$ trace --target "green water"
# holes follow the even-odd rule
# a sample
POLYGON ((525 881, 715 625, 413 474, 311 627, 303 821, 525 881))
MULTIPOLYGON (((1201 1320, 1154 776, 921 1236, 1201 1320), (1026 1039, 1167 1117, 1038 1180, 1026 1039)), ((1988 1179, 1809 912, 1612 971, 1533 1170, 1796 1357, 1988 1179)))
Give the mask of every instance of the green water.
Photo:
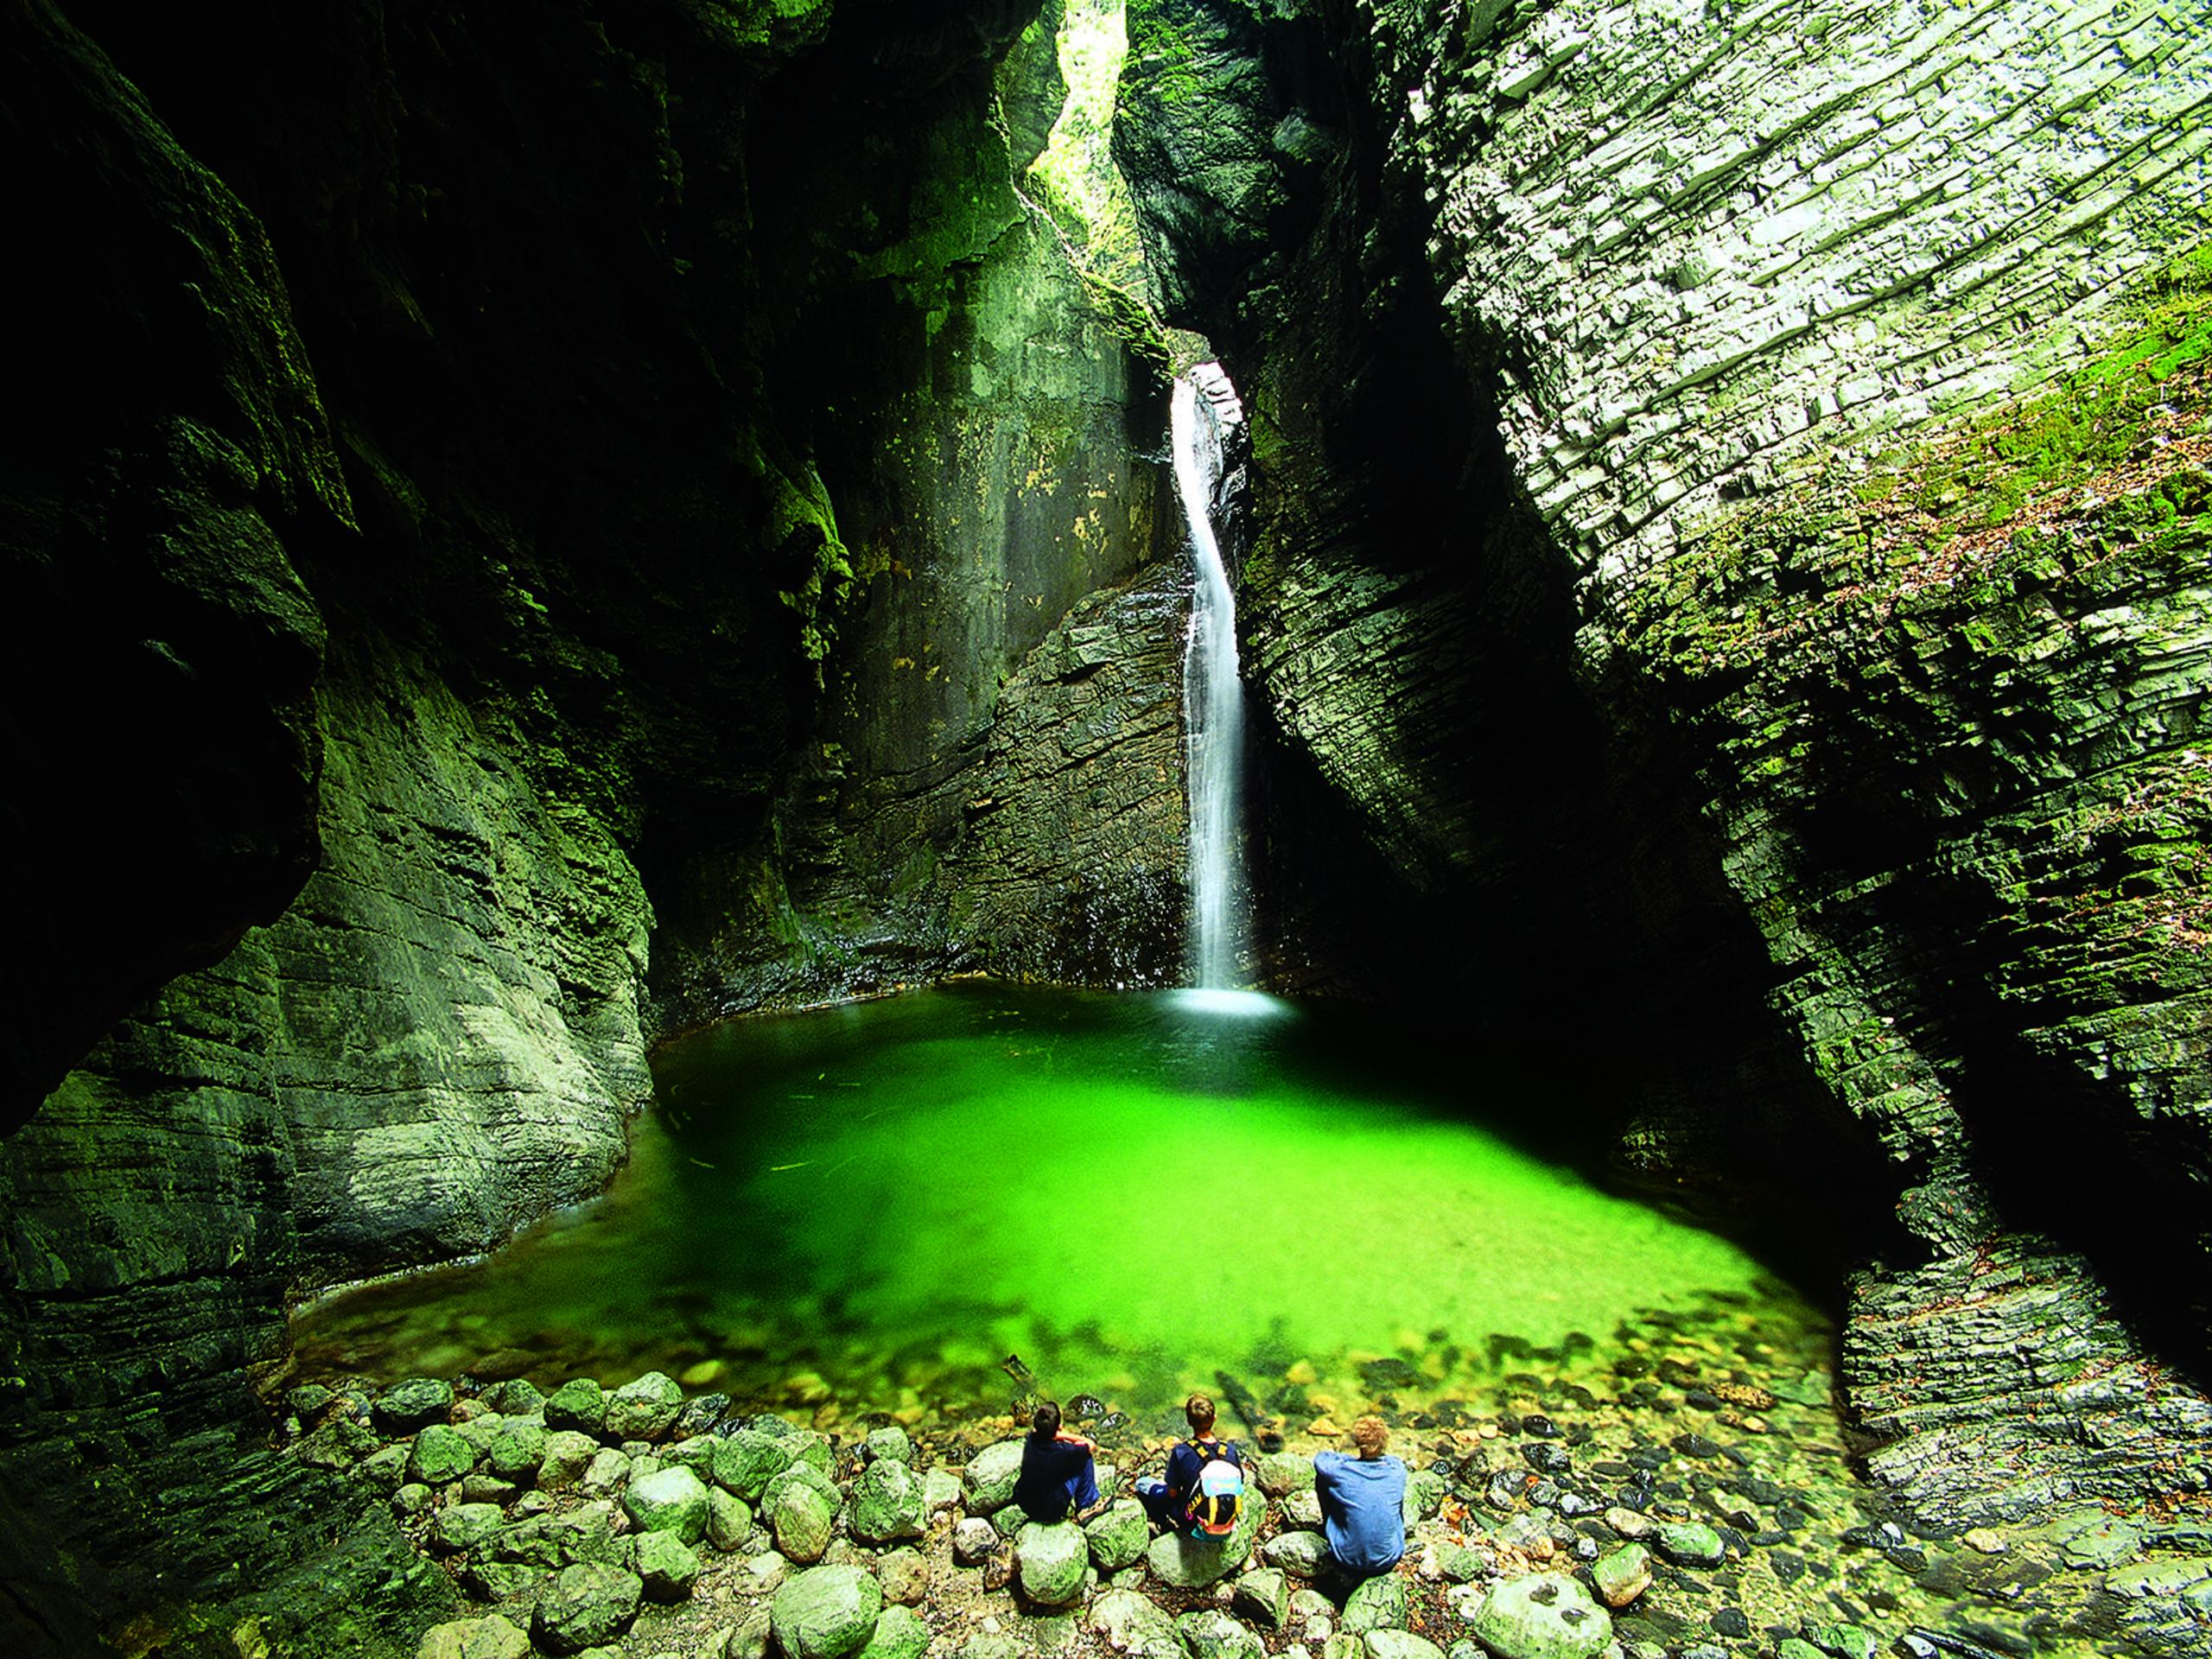
POLYGON ((1536 1362, 1555 1374, 1613 1349, 1651 1311, 1734 1310, 1809 1354, 1825 1343, 1821 1319, 1733 1243, 1601 1190, 1483 1127, 1485 1118, 1546 1103, 1502 1097, 1475 1058, 1425 1053, 1380 1014, 1249 1002, 1228 1012, 1175 994, 1111 995, 967 986, 798 1016, 732 1022, 672 1045, 656 1062, 659 1100, 635 1131, 632 1162, 607 1198, 537 1228, 486 1262, 349 1293, 303 1314, 295 1332, 303 1375, 391 1376, 418 1371, 621 1380, 654 1368, 757 1402, 927 1419, 1007 1400, 1000 1359, 1019 1352, 1052 1391, 1149 1413, 1224 1371, 1250 1382, 1292 1419, 1355 1410, 1386 1392, 1435 1397, 1536 1362))

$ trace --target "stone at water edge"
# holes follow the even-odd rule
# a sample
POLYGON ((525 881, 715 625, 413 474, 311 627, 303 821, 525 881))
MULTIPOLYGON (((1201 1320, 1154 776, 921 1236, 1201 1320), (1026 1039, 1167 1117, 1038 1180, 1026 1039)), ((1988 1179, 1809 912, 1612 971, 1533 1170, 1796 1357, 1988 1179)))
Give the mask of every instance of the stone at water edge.
POLYGON ((493 1473, 504 1478, 525 1483, 534 1480, 547 1458, 548 1433, 543 1427, 527 1423, 504 1426, 484 1452, 486 1465, 493 1473))
POLYGON ((1341 1628, 1351 1635, 1377 1629, 1403 1627, 1408 1615, 1408 1595, 1405 1580, 1393 1573, 1366 1579, 1354 1589, 1344 1603, 1341 1628))
POLYGON ((1587 1659, 1603 1650, 1612 1640, 1611 1619, 1574 1578, 1548 1572, 1504 1581, 1490 1589, 1470 1622, 1477 1638, 1501 1659, 1587 1659))
POLYGON ((931 1630, 911 1608, 902 1605, 887 1606, 878 1617, 873 1635, 861 1652, 861 1659, 920 1659, 931 1642, 931 1630))
POLYGON ((563 1568, 534 1611, 532 1634, 537 1646, 555 1655, 573 1655, 605 1643, 626 1631, 636 1617, 643 1594, 643 1582, 635 1573, 595 1563, 584 1563, 563 1568))
POLYGON ((698 1556, 672 1529, 644 1532, 635 1541, 635 1569, 643 1582, 645 1595, 658 1603, 674 1603, 690 1597, 702 1570, 698 1556))
POLYGON ((1627 1605, 1650 1586, 1652 1577, 1650 1554, 1643 1545, 1630 1543, 1616 1548, 1601 1556, 1592 1567, 1591 1573, 1599 1595, 1608 1607, 1618 1610, 1627 1605))
POLYGON ((848 1522, 854 1536, 863 1542, 878 1545, 924 1535, 926 1516, 922 1481, 906 1463, 885 1458, 868 1463, 852 1484, 848 1522))
POLYGON ((1048 1606, 1062 1606, 1075 1599, 1081 1592, 1089 1560, 1088 1540, 1083 1531, 1070 1522, 1046 1524, 1032 1522, 1021 1528, 1015 1544, 1015 1569, 1021 1592, 1034 1603, 1048 1606))
POLYGON ((1367 1659, 1444 1659, 1443 1651, 1434 1643, 1408 1630, 1397 1629, 1377 1629, 1365 1633, 1363 1639, 1367 1659))
POLYGON ((1149 1522, 1143 1505, 1133 1499, 1116 1499, 1108 1510, 1086 1523, 1084 1529, 1092 1563, 1102 1572, 1113 1572, 1131 1565, 1142 1556, 1150 1537, 1149 1522))
POLYGON ((376 1396, 370 1409, 378 1427, 388 1434, 397 1435, 411 1433, 433 1423, 443 1424, 455 1401, 452 1383, 441 1379, 416 1378, 397 1382, 376 1396))
POLYGON ((618 1440, 656 1441, 664 1437, 675 1424, 683 1407, 681 1386, 661 1372, 647 1372, 606 1397, 603 1433, 618 1440))
POLYGON ((524 1416, 542 1413, 545 1397, 534 1383, 524 1378, 514 1378, 493 1384, 485 1389, 480 1398, 489 1409, 510 1416, 524 1416))
POLYGON ((998 1442, 980 1449, 969 1461, 963 1476, 969 1512, 976 1516, 994 1513, 1011 1501, 1020 1468, 1023 1441, 1018 1439, 998 1442))
POLYGON ((706 1487, 691 1470, 679 1465, 663 1469, 630 1483, 623 1498, 623 1507, 634 1524, 642 1531, 673 1531, 687 1546, 696 1544, 706 1535, 709 1508, 706 1487))
POLYGON ((495 1614, 442 1624, 424 1632, 416 1659, 528 1659, 531 1648, 527 1634, 503 1616, 495 1614))
POLYGON ((597 1436, 605 1426, 607 1404, 605 1393, 595 1380, 582 1377, 564 1383, 543 1402, 544 1421, 549 1430, 569 1430, 597 1436))
POLYGON ((455 1428, 442 1424, 431 1424, 419 1431, 410 1453, 408 1467, 411 1479, 435 1487, 462 1478, 474 1467, 476 1452, 455 1428))
POLYGON ((1287 1614, 1289 1594, 1287 1576, 1281 1569, 1262 1568, 1246 1573, 1235 1582, 1230 1609, 1236 1615, 1271 1630, 1281 1629, 1287 1614))
POLYGON ((1266 1649, 1257 1635, 1228 1613, 1218 1609, 1207 1609, 1188 1613, 1177 1619, 1174 1626, 1192 1659, 1265 1659, 1266 1649))
POLYGON ((871 1574, 854 1566, 815 1567, 791 1578, 776 1592, 770 1611, 773 1635, 785 1659, 845 1659, 863 1649, 872 1638, 882 1608, 880 1588, 871 1574))
POLYGON ((1694 1567, 1713 1567, 1719 1565, 1726 1558, 1725 1544, 1715 1529, 1699 1522, 1662 1524, 1657 1530, 1655 1541, 1662 1554, 1677 1565, 1694 1567))

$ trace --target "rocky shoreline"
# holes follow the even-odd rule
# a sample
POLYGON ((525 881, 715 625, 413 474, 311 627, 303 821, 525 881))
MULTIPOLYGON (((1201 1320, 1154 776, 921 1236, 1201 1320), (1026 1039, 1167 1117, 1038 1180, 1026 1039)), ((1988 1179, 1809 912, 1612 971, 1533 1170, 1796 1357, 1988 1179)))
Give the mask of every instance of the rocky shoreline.
POLYGON ((529 1654, 642 1659, 1013 1659, 1024 1653, 1187 1659, 1578 1659, 1608 1653, 1630 1659, 1872 1659, 1879 1652, 1963 1659, 2082 1650, 2142 1655, 2199 1653, 2212 1630, 2212 1510, 2192 1496, 2138 1509, 2058 1508, 2024 1526, 1963 1529, 1918 1524, 1853 1473, 1823 1371, 1761 1375, 1756 1340, 1688 1322, 1672 1338, 1614 1357, 1615 1398, 1561 1378, 1508 1376, 1491 1402, 1436 1400, 1386 1414, 1409 1466, 1408 1554, 1398 1568, 1334 1599, 1313 1581, 1321 1548, 1310 1452, 1332 1436, 1327 1420, 1294 1427, 1287 1448, 1255 1458, 1255 1485, 1236 1533, 1219 1546, 1152 1536, 1130 1483, 1159 1465, 1173 1435, 1078 1396, 1069 1413, 1098 1439, 1106 1510, 1084 1526, 1029 1524, 1009 1500, 1020 1450, 1010 1418, 959 1427, 913 1424, 755 1412, 652 1372, 611 1391, 582 1378, 543 1395, 531 1382, 412 1379, 385 1388, 299 1386, 284 1397, 286 1452, 359 1482, 480 1610, 423 1633, 420 1659, 522 1659, 529 1654))

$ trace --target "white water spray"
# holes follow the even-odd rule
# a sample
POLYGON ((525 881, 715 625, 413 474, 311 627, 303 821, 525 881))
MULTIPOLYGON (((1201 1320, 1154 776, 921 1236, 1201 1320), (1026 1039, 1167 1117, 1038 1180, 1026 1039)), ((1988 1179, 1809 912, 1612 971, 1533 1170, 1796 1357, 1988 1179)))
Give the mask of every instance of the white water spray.
POLYGON ((1192 899, 1192 976, 1196 987, 1211 989, 1238 986, 1243 944, 1240 842, 1243 721, 1233 596, 1211 521, 1211 499, 1224 465, 1223 429, 1242 419, 1233 389, 1218 365, 1207 363, 1175 383, 1171 418, 1176 476, 1189 529, 1197 578, 1185 653, 1185 741, 1191 830, 1189 877, 1192 899))

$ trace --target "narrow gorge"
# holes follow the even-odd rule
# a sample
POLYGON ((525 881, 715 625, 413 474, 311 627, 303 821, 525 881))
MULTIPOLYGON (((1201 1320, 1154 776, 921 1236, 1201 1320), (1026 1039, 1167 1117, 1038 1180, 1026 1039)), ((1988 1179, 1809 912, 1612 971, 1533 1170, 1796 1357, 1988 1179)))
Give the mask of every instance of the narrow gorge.
POLYGON ((637 0, 631 5, 244 0, 212 16, 90 0, 13 0, 0 29, 19 312, 0 486, 13 914, 0 1071, 0 1647, 21 1656, 490 1656, 1421 1659, 2205 1653, 2212 1630, 2212 31, 2196 8, 2139 0, 637 0), (1008 1395, 1058 1391, 1122 1479, 1152 1471, 1199 1386, 1267 1452, 1235 1560, 1209 1579, 1109 1516, 1059 1579, 1000 1490, 1008 1395), (1374 1410, 1413 1469, 1406 1562, 1348 1600, 1313 1588, 1311 1452, 1374 1410), (769 1609, 821 1573, 890 1608, 823 1646, 769 1609), (593 1636, 549 1609, 584 1567, 645 1585, 646 1611, 593 1636), (675 1574, 639 1494, 686 1470, 707 1494, 675 1574))

